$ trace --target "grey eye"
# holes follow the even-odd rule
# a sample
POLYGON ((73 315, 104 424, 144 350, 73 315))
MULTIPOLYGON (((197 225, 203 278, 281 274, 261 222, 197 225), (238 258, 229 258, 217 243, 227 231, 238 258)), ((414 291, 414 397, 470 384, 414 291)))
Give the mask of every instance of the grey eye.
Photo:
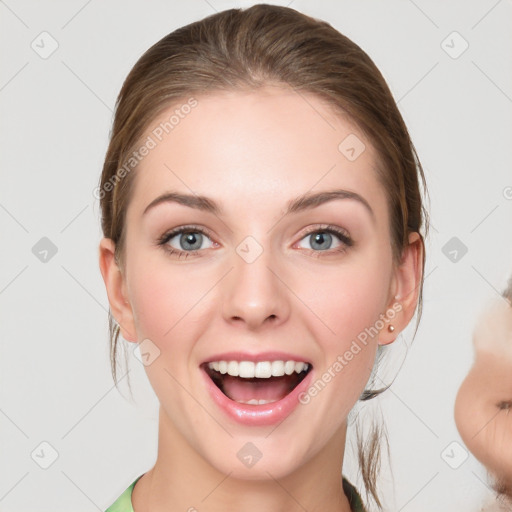
POLYGON ((169 238, 168 243, 170 246, 176 249, 186 251, 193 251, 197 250, 211 247, 212 243, 210 239, 205 235, 198 231, 189 230, 187 231, 183 231, 175 234, 169 238), (204 242, 206 242, 209 241, 210 245, 206 247, 203 246, 204 242))
POLYGON ((343 245, 344 241, 342 239, 341 235, 336 234, 324 229, 325 230, 320 229, 309 233, 298 243, 302 244, 304 241, 308 241, 309 247, 301 245, 302 248, 311 249, 317 251, 323 251, 336 248, 343 245))
POLYGON ((329 233, 321 232, 309 234, 311 247, 315 249, 324 250, 329 249, 329 247, 332 242, 332 237, 329 233))

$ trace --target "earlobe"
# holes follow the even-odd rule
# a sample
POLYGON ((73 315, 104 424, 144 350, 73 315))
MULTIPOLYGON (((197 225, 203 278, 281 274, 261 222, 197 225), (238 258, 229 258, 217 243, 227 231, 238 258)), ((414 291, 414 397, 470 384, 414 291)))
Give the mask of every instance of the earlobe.
POLYGON ((378 342, 379 345, 389 345, 395 341, 399 332, 396 327, 393 320, 388 324, 384 327, 379 335, 378 342))
POLYGON ((390 344, 397 338, 398 334, 406 328, 413 316, 417 306, 422 278, 422 265, 424 254, 424 250, 423 239, 419 233, 415 232, 409 234, 409 244, 404 251, 404 255, 400 264, 394 271, 391 290, 393 297, 389 302, 385 315, 388 321, 379 334, 379 345, 385 345, 390 344))
POLYGON ((122 273, 115 259, 115 244, 110 238, 103 238, 99 245, 99 266, 105 285, 109 302, 111 313, 119 325, 121 334, 124 339, 128 341, 137 342, 133 313, 130 306, 126 291, 126 284, 122 273))

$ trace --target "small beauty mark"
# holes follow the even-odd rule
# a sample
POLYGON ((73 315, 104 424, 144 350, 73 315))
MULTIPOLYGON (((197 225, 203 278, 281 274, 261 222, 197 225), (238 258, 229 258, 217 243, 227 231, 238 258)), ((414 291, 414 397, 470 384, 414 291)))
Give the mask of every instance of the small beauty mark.
POLYGON ((47 263, 57 253, 58 249, 56 245, 47 237, 42 237, 32 248, 32 253, 43 263, 47 263))
POLYGON ((468 453, 466 449, 459 443, 456 441, 452 441, 441 453, 441 458, 453 469, 457 469, 466 461, 468 457, 468 453))
POLYGON ((456 59, 460 57, 468 48, 469 44, 466 39, 464 39, 462 35, 456 31, 452 31, 441 43, 441 47, 452 59, 456 59))
POLYGON ((57 459, 59 455, 57 451, 49 442, 43 441, 31 452, 31 458, 43 469, 48 469, 57 459))
POLYGON ((338 149, 349 161, 353 162, 365 151, 366 147, 362 140, 354 134, 350 134, 339 144, 338 149))
POLYGON ((251 442, 247 442, 237 453, 238 458, 246 467, 251 468, 262 458, 262 452, 251 442))
POLYGON ((247 236, 236 248, 237 254, 248 263, 252 263, 263 253, 263 249, 261 245, 257 242, 255 238, 251 236, 247 236))
POLYGON ((454 236, 442 247, 442 252, 448 259, 454 263, 458 263, 464 256, 468 251, 468 247, 458 238, 454 236))
POLYGON ((133 351, 134 355, 144 366, 148 366, 152 364, 160 355, 160 350, 156 344, 149 339, 145 339, 136 345, 133 351))
POLYGON ((58 49, 59 45, 56 39, 50 34, 46 31, 42 31, 31 43, 31 48, 43 59, 47 59, 58 49))

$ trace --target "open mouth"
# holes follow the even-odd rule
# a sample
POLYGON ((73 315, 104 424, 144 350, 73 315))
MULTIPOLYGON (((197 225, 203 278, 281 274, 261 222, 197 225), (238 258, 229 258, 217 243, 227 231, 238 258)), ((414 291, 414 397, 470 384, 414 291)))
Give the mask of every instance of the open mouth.
POLYGON ((299 361, 263 361, 254 363, 250 361, 215 361, 202 364, 202 367, 221 392, 231 400, 239 403, 253 405, 261 405, 279 401, 289 394, 306 376, 312 368, 311 364, 299 361))

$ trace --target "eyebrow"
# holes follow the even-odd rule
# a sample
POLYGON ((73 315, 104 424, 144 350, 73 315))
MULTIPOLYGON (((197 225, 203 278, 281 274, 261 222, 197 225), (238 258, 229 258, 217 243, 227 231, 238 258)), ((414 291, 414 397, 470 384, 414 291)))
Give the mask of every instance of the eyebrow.
MULTIPOLYGON (((375 214, 367 200, 356 192, 340 189, 336 189, 314 193, 307 193, 289 201, 287 204, 285 215, 302 211, 317 207, 325 203, 335 200, 348 199, 355 200, 362 204, 371 216, 373 221, 375 221, 375 214)), ((204 211, 209 212, 215 215, 222 215, 222 209, 214 200, 205 196, 190 194, 186 194, 175 192, 167 192, 154 199, 144 210, 143 215, 156 206, 163 203, 177 203, 192 208, 204 211)))

